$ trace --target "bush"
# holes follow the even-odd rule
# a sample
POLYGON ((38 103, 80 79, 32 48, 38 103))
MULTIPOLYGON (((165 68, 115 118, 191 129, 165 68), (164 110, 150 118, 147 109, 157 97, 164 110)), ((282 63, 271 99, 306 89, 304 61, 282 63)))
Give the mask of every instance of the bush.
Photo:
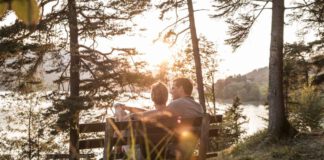
POLYGON ((229 138, 229 142, 232 143, 230 144, 237 143, 245 132, 246 132, 244 128, 242 128, 242 126, 243 124, 248 122, 247 117, 242 114, 243 110, 240 106, 240 100, 237 96, 233 101, 233 105, 226 109, 226 110, 224 114, 224 118, 222 124, 223 130, 222 136, 223 134, 224 138, 229 138))
POLYGON ((288 108, 290 111, 289 119, 296 128, 297 129, 301 131, 311 131, 319 129, 323 129, 323 126, 320 125, 323 123, 324 117, 324 100, 322 96, 321 98, 320 92, 316 90, 316 88, 312 86, 307 86, 300 90, 298 90, 292 93, 291 98, 292 102, 288 103, 288 108))

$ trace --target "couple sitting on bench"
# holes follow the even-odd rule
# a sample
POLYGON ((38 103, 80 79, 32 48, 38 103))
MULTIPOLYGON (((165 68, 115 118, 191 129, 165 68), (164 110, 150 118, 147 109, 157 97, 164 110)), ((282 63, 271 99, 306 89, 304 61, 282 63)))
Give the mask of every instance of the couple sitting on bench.
MULTIPOLYGON (((202 117, 204 112, 201 105, 195 101, 191 96, 193 88, 193 86, 190 80, 186 78, 178 78, 173 81, 172 87, 170 92, 172 96, 172 102, 166 105, 168 98, 168 90, 165 84, 159 82, 152 85, 151 92, 151 98, 154 103, 155 109, 148 111, 138 108, 131 107, 120 104, 114 104, 116 110, 115 115, 117 121, 123 121, 133 119, 144 121, 148 121, 152 120, 157 119, 164 116, 187 118, 202 117), (125 111, 126 110, 133 114, 128 115, 125 111)), ((195 146, 188 146, 186 142, 186 146, 181 145, 181 144, 174 147, 176 159, 191 159, 195 146)))

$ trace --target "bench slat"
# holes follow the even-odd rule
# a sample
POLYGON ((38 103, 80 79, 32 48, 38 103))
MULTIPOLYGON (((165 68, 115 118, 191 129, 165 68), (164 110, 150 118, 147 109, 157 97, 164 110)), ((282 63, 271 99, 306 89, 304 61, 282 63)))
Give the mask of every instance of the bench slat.
POLYGON ((197 117, 199 118, 184 118, 180 119, 176 118, 166 118, 162 121, 156 122, 158 121, 148 121, 144 122, 138 121, 126 121, 116 122, 112 122, 118 129, 123 130, 131 128, 135 129, 137 128, 141 128, 145 125, 146 128, 152 128, 159 126, 165 128, 171 129, 177 127, 181 122, 181 125, 189 125, 193 127, 197 127, 201 125, 201 117, 197 117))
POLYGON ((218 152, 210 152, 206 154, 206 158, 218 157, 216 156, 218 156, 218 152))
POLYGON ((79 149, 84 149, 99 148, 103 148, 104 146, 104 139, 102 138, 98 139, 94 139, 80 140, 79 143, 79 149))
POLYGON ((210 116, 210 124, 217 123, 221 123, 222 121, 223 116, 221 115, 217 115, 213 116, 210 116))
MULTIPOLYGON (((46 159, 56 159, 69 158, 69 154, 47 154, 46 157, 46 159)), ((93 154, 79 154, 79 157, 82 158, 92 158, 96 156, 93 154)))
POLYGON ((104 132, 105 130, 105 123, 91 123, 89 124, 81 124, 79 125, 80 133, 84 133, 97 132, 104 132))
POLYGON ((69 154, 47 154, 46 157, 46 159, 52 159, 65 158, 69 158, 69 154))
MULTIPOLYGON (((79 149, 86 149, 99 148, 103 148, 104 146, 104 140, 103 138, 101 139, 96 139, 80 140, 79 143, 79 149)), ((111 139, 112 146, 119 145, 127 145, 127 141, 125 140, 129 137, 124 137, 120 139, 114 137, 114 138, 111 139)), ((158 142, 160 141, 162 136, 160 135, 150 135, 148 138, 148 139, 151 143, 154 142, 158 142)), ((135 136, 133 140, 137 143, 145 143, 145 139, 141 136, 135 136)))
POLYGON ((219 132, 220 130, 216 128, 212 128, 214 129, 210 129, 209 132, 209 139, 211 137, 215 137, 219 136, 219 132))

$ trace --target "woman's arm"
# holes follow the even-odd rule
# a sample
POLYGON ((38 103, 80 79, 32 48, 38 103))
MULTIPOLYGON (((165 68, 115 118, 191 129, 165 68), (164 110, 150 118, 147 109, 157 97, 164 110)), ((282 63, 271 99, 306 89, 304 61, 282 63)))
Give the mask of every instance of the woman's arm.
POLYGON ((123 105, 122 107, 121 105, 121 108, 128 111, 132 113, 139 113, 147 111, 147 110, 141 108, 126 106, 127 105, 123 105))
POLYGON ((149 111, 134 113, 131 114, 130 117, 135 120, 148 121, 154 122, 155 121, 161 118, 166 117, 172 117, 172 115, 169 111, 165 110, 161 111, 155 110, 151 110, 149 111))

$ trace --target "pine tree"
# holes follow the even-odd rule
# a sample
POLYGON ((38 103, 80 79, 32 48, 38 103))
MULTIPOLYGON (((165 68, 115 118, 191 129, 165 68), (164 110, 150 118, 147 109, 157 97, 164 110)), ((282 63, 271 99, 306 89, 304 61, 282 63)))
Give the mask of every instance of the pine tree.
MULTIPOLYGON (((279 1, 272 1, 272 8, 271 37, 269 67, 269 88, 268 92, 269 96, 269 117, 268 136, 270 141, 283 138, 289 136, 293 136, 297 131, 289 124, 285 110, 283 92, 283 39, 284 17, 284 0, 279 1)), ((225 0, 223 1, 215 1, 216 5, 215 4, 216 11, 214 17, 234 15, 238 19, 229 19, 227 21, 230 25, 230 30, 229 32, 232 37, 225 41, 236 49, 242 44, 247 37, 250 30, 256 20, 262 12, 267 5, 269 1, 261 2, 250 0, 252 1, 235 1, 225 0), (245 8, 252 12, 239 13, 240 8, 245 8), (229 2, 233 5, 228 5, 229 2)))
POLYGON ((239 98, 237 97, 236 97, 233 99, 233 103, 230 107, 225 110, 224 117, 222 124, 222 132, 223 130, 222 136, 228 144, 226 145, 231 145, 238 142, 244 133, 246 132, 245 129, 243 129, 242 125, 248 122, 247 117, 243 115, 243 108, 240 108, 241 103, 239 98))
POLYGON ((295 135, 297 131, 291 126, 287 119, 284 103, 283 88, 283 46, 284 16, 284 1, 274 1, 272 11, 272 19, 271 40, 270 49, 269 72, 269 99, 268 97, 269 105, 269 118, 268 133, 270 140, 274 140, 279 139, 285 137, 290 137, 295 135))
MULTIPOLYGON (((56 5, 48 1, 42 1, 40 5, 43 8, 52 8, 50 13, 43 12, 42 18, 37 26, 30 28, 17 21, 15 24, 1 28, 0 36, 5 37, 0 40, 1 45, 12 44, 17 47, 19 43, 25 46, 27 41, 32 40, 37 41, 40 46, 45 45, 51 45, 42 53, 49 52, 54 52, 61 62, 54 64, 58 67, 48 72, 59 72, 61 75, 56 82, 62 86, 66 86, 69 80, 68 87, 70 94, 59 91, 58 93, 53 94, 56 106, 51 112, 59 115, 58 124, 62 129, 70 128, 70 154, 72 159, 78 159, 78 132, 79 112, 94 106, 100 106, 109 104, 123 91, 125 86, 139 83, 134 78, 143 74, 131 66, 131 64, 126 60, 138 53, 133 49, 122 49, 114 48, 106 53, 94 49, 97 42, 97 38, 108 38, 117 35, 123 35, 132 28, 124 22, 147 9, 148 1, 115 1, 103 2, 98 0, 89 2, 87 1, 62 1, 57 1, 56 5), (63 62, 67 55, 61 56, 63 51, 70 54, 70 58, 68 64, 63 62), (120 54, 125 52, 128 57, 115 57, 116 52, 120 54), (79 40, 85 40, 84 44, 79 40), (63 99, 58 98, 63 96, 63 99)), ((32 71, 27 76, 34 75, 36 69, 43 60, 43 56, 37 56, 40 62, 35 64, 32 71)), ((17 49, 12 51, 5 50, 8 56, 13 52, 12 56, 19 55, 22 51, 17 49)), ((8 57, 2 56, 2 65, 6 67, 7 63, 8 57)), ((16 62, 25 66, 24 59, 16 62)), ((134 67, 144 64, 136 63, 134 67)), ((13 82, 17 79, 15 79, 5 82, 13 82)), ((16 72, 11 74, 18 76, 16 72)))
POLYGON ((45 118, 43 114, 44 114, 46 107, 44 104, 49 102, 45 98, 45 94, 36 93, 32 93, 24 95, 12 93, 4 93, 5 99, 1 99, 2 103, 0 112, 2 116, 3 124, 1 128, 1 137, 0 139, 2 143, 0 147, 1 154, 5 154, 9 155, 13 158, 18 159, 44 159, 46 153, 51 152, 55 152, 59 151, 63 152, 66 148, 62 145, 56 142, 61 141, 67 138, 67 136, 63 134, 60 134, 54 137, 50 135, 51 130, 50 127, 51 125, 55 124, 55 117, 49 117, 45 118))

